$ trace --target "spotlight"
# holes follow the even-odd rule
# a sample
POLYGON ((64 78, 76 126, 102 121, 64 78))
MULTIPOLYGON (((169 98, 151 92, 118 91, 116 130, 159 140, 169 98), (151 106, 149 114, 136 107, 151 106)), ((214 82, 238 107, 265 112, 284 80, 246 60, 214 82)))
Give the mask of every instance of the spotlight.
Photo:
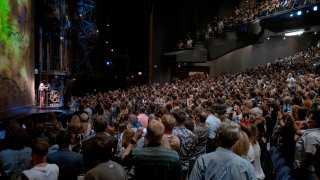
POLYGON ((283 37, 283 41, 284 40, 287 38, 283 37))
POLYGON ((293 17, 293 14, 290 14, 290 17, 293 17))
POLYGON ((96 33, 99 33, 99 30, 97 28, 96 33))
POLYGON ((313 9, 313 11, 317 11, 318 10, 317 6, 314 6, 313 9))
POLYGON ((309 13, 309 10, 305 11, 308 13, 309 13))
POLYGON ((105 43, 108 44, 110 42, 106 41, 105 43))
POLYGON ((115 50, 113 49, 109 50, 112 52, 115 50))
POLYGON ((61 40, 63 40, 65 38, 61 36, 60 39, 61 40))
POLYGON ((141 73, 139 70, 138 75, 142 75, 142 71, 141 73))
POLYGON ((299 17, 302 13, 302 11, 298 11, 297 14, 299 17))

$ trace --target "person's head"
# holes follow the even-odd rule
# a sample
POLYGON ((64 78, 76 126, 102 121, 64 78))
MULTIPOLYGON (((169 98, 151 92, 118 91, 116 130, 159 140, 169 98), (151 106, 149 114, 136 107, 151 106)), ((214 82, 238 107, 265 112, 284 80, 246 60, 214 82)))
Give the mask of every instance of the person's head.
POLYGON ((96 132, 105 132, 107 127, 108 123, 105 117, 100 115, 96 115, 98 116, 94 116, 93 119, 93 127, 96 132))
POLYGON ((250 146, 250 142, 248 137, 246 133, 242 131, 240 132, 240 136, 238 140, 232 147, 232 151, 236 154, 240 156, 245 157, 248 155, 249 148, 250 146))
POLYGON ((46 139, 42 138, 38 138, 34 139, 31 146, 32 150, 32 154, 33 158, 45 158, 47 156, 49 149, 49 145, 46 139))
POLYGON ((53 112, 49 112, 47 116, 48 121, 50 122, 57 121, 56 116, 57 115, 53 112))
POLYGON ((84 112, 85 113, 81 113, 79 117, 80 117, 80 121, 83 122, 88 122, 89 118, 88 114, 84 112))
POLYGON ((195 126, 193 119, 187 117, 184 122, 185 123, 183 123, 186 128, 193 132, 194 128, 194 124, 195 126))
POLYGON ((130 140, 131 139, 132 139, 135 133, 133 129, 127 129, 123 132, 122 141, 122 147, 126 148, 129 144, 130 140))
POLYGON ((259 137, 264 137, 266 132, 265 128, 266 124, 266 119, 263 117, 261 117, 257 119, 254 124, 256 125, 258 135, 257 133, 258 138, 259 137))
POLYGON ((299 108, 297 113, 298 115, 297 116, 297 120, 305 120, 307 116, 308 109, 306 107, 303 107, 299 108))
POLYGON ((63 130, 59 132, 57 136, 57 143, 59 147, 59 149, 62 149, 69 148, 70 144, 71 144, 72 134, 68 131, 63 130))
POLYGON ((92 143, 92 148, 94 155, 95 158, 98 163, 100 163, 109 161, 112 155, 112 150, 113 152, 112 146, 113 148, 113 142, 110 137, 106 134, 104 133, 100 133, 102 134, 97 134, 96 137, 92 143))
POLYGON ((263 113, 263 112, 260 108, 256 107, 251 109, 250 110, 250 118, 251 122, 253 122, 254 123, 257 118, 262 117, 263 113))
POLYGON ((39 86, 38 90, 42 91, 45 87, 44 83, 40 83, 39 86))
POLYGON ((205 111, 201 111, 198 116, 199 118, 199 122, 201 123, 205 123, 206 120, 208 116, 206 112, 205 111))
POLYGON ((248 136, 250 141, 252 144, 256 144, 257 142, 258 132, 257 128, 255 124, 246 125, 242 124, 241 126, 241 130, 245 132, 248 136))
POLYGON ((252 100, 246 100, 243 102, 242 111, 246 111, 250 110, 253 106, 253 104, 252 100))
POLYGON ((165 131, 168 132, 172 132, 173 128, 176 126, 176 122, 175 118, 171 115, 170 114, 166 114, 162 116, 161 121, 163 124, 165 128, 165 131))
POLYGON ((289 96, 287 96, 283 98, 283 102, 286 104, 291 104, 292 98, 289 96))
POLYGON ((320 111, 319 109, 315 109, 311 111, 307 121, 307 124, 309 128, 319 128, 320 126, 320 111))
POLYGON ((180 105, 179 100, 178 101, 177 99, 173 101, 173 107, 179 107, 179 103, 180 105))
POLYGON ((140 106, 139 109, 139 113, 145 113, 145 107, 144 106, 140 106))
POLYGON ((27 131, 23 128, 19 128, 12 129, 9 133, 7 137, 7 141, 9 142, 9 145, 11 149, 18 150, 23 149, 26 144, 28 139, 28 135, 27 131))
POLYGON ((240 126, 234 122, 232 121, 228 122, 222 122, 220 126, 217 131, 217 139, 220 144, 221 147, 229 149, 237 142, 240 136, 240 126))
POLYGON ((51 146, 57 144, 57 138, 58 132, 56 131, 49 131, 48 134, 48 138, 49 146, 51 146))
POLYGON ((147 132, 147 133, 146 137, 149 143, 160 143, 163 135, 164 135, 165 128, 161 121, 153 120, 148 123, 147 132))
POLYGON ((132 114, 128 116, 128 125, 132 127, 136 127, 137 123, 138 123, 138 119, 137 116, 136 116, 132 114))
POLYGON ((173 116, 175 117, 176 121, 178 124, 182 124, 185 120, 186 118, 186 114, 185 110, 181 109, 176 109, 175 111, 174 109, 173 116))

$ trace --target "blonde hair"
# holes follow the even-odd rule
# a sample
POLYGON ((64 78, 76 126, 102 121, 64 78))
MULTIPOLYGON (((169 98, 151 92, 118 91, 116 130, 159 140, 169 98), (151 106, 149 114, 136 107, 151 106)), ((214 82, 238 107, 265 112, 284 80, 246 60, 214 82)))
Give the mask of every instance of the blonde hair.
POLYGON ((122 141, 122 147, 126 148, 129 144, 130 140, 131 139, 132 139, 135 133, 133 129, 127 129, 123 132, 122 141))
POLYGON ((243 131, 241 131, 240 134, 240 136, 238 140, 235 145, 232 146, 231 150, 236 154, 242 157, 246 157, 248 153, 250 145, 250 143, 248 135, 243 131))

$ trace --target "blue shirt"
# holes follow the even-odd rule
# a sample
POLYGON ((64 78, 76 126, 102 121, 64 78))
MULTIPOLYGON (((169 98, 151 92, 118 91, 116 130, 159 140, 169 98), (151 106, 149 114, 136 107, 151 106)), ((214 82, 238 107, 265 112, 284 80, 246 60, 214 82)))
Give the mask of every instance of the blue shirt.
POLYGON ((27 147, 22 148, 24 149, 18 150, 7 149, 0 152, 0 166, 1 166, 3 171, 8 174, 10 173, 19 172, 28 169, 30 165, 31 157, 31 148, 27 147))
POLYGON ((211 114, 209 115, 208 116, 205 123, 206 123, 206 126, 209 127, 210 131, 209 129, 209 138, 211 139, 215 139, 216 135, 216 132, 219 127, 221 124, 221 120, 213 115, 211 114))
POLYGON ((237 179, 242 180, 256 180, 255 170, 251 163, 245 159, 237 155, 230 150, 221 147, 217 147, 216 151, 206 154, 200 156, 196 161, 193 167, 191 174, 189 178, 191 180, 233 180, 237 179))

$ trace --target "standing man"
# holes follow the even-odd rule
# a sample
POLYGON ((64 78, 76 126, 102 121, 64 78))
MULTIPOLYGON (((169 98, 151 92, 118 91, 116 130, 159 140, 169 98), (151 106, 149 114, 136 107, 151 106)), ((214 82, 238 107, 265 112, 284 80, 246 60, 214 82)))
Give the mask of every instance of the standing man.
POLYGON ((217 130, 221 123, 221 120, 217 118, 217 117, 213 115, 214 111, 213 113, 212 107, 208 107, 206 110, 207 115, 206 122, 205 122, 207 127, 209 127, 209 136, 207 142, 206 153, 209 153, 215 151, 216 147, 215 143, 216 133, 217 130))
POLYGON ((179 156, 177 152, 173 150, 167 148, 162 145, 161 141, 165 131, 164 125, 159 121, 155 120, 151 120, 148 124, 146 138, 148 142, 147 146, 141 148, 136 146, 137 141, 142 137, 142 128, 139 128, 132 139, 130 140, 130 144, 128 145, 121 158, 135 167, 135 179, 161 180, 176 180, 181 178, 181 169, 179 161, 179 156))
POLYGON ((57 164, 60 170, 59 176, 59 180, 65 180, 63 179, 73 180, 77 179, 77 176, 82 173, 83 169, 83 159, 81 154, 74 152, 71 151, 71 142, 72 136, 70 132, 66 131, 60 131, 58 135, 57 136, 57 143, 59 147, 59 149, 57 152, 49 154, 47 158, 48 163, 53 163, 57 164))
POLYGON ((32 158, 31 163, 33 167, 31 169, 23 171, 23 174, 26 175, 29 180, 57 180, 58 178, 59 173, 59 169, 57 165, 55 164, 50 164, 46 162, 46 158, 48 154, 49 150, 49 145, 47 141, 45 139, 41 138, 36 138, 32 144, 32 158))
POLYGON ((98 165, 87 172, 84 178, 86 180, 100 180, 98 179, 105 180, 126 180, 128 179, 127 174, 123 167, 119 164, 111 160, 113 148, 113 142, 111 138, 106 134, 98 133, 100 134, 97 134, 92 143, 92 148, 94 155, 94 159, 97 161, 98 165))
POLYGON ((216 141, 218 146, 216 151, 206 154, 200 156, 196 161, 192 170, 189 180, 199 180, 222 179, 237 179, 256 180, 256 176, 254 168, 251 163, 247 160, 243 158, 232 152, 231 148, 238 140, 240 136, 240 126, 234 122, 223 122, 219 128, 217 132, 217 137, 216 141))

